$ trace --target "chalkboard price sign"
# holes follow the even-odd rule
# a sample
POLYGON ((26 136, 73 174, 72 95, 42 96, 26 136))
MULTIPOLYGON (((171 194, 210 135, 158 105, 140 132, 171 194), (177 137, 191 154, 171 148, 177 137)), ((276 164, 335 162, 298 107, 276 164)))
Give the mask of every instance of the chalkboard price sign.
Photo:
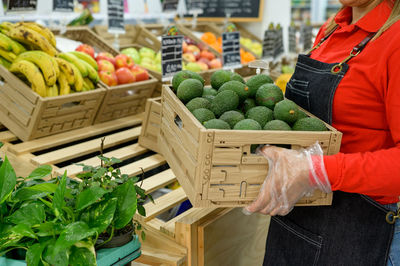
POLYGON ((276 32, 276 36, 274 48, 274 55, 273 53, 274 59, 276 59, 281 55, 284 53, 283 35, 283 30, 280 26, 280 28, 275 30, 276 32))
POLYGON ((36 11, 37 5, 37 0, 8 0, 7 3, 7 12, 11 12, 15 11, 19 12, 22 11, 26 12, 27 11, 36 11))
POLYGON ((74 9, 74 5, 73 0, 53 0, 53 11, 60 12, 73 12, 74 9))
POLYGON ((161 50, 162 76, 162 81, 167 81, 172 76, 176 73, 182 70, 182 51, 183 35, 176 35, 174 36, 162 36, 161 50))
POLYGON ((311 48, 312 46, 312 37, 313 39, 312 30, 313 30, 312 26, 307 25, 303 25, 301 28, 300 33, 300 42, 302 45, 303 51, 305 51, 311 48))
POLYGON ((124 20, 124 5, 123 0, 108 0, 108 32, 115 34, 123 34, 125 33, 124 20))
POLYGON ((179 0, 164 0, 162 4, 163 11, 177 11, 178 1, 179 0))
POLYGON ((240 33, 236 31, 237 32, 224 32, 222 35, 222 49, 223 63, 224 69, 232 69, 239 68, 241 67, 240 46, 240 33))
POLYGON ((272 59, 274 56, 275 46, 277 37, 277 33, 275 29, 269 29, 264 32, 263 48, 262 53, 262 58, 265 59, 272 59))
POLYGON ((294 26, 290 26, 288 30, 289 36, 289 52, 294 53, 298 52, 297 51, 296 31, 296 29, 294 26))

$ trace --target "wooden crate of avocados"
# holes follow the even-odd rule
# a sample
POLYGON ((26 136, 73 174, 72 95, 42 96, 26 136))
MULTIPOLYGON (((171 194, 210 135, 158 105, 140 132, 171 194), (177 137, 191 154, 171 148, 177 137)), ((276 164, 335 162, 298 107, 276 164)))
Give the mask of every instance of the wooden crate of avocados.
MULTIPOLYGON (((145 103, 147 98, 151 97, 158 82, 158 80, 149 73, 149 80, 114 86, 111 87, 101 82, 106 89, 106 93, 103 101, 99 108, 94 121, 95 124, 112 120, 140 113, 144 111, 145 103)), ((61 36, 63 37, 87 44, 93 47, 96 52, 107 52, 115 56, 120 53, 113 48, 102 38, 94 33, 93 31, 86 27, 71 27, 61 36)))
MULTIPOLYGON (((266 159, 262 156, 251 153, 251 144, 290 144, 292 149, 307 147, 318 141, 322 147, 324 154, 332 155, 340 151, 341 133, 332 127, 326 124, 329 131, 317 132, 283 131, 223 130, 206 130, 178 98, 169 87, 164 86, 162 97, 161 125, 158 146, 160 151, 164 156, 180 182, 194 207, 234 207, 245 206, 255 199, 268 172, 268 164, 266 159)), ((302 198, 297 204, 298 206, 319 205, 331 205, 332 195, 316 191, 313 195, 302 198)))
POLYGON ((144 147, 154 151, 158 153, 158 145, 157 141, 160 129, 161 119, 161 97, 156 97, 158 98, 153 98, 147 99, 146 107, 145 109, 142 126, 141 133, 139 137, 139 144, 144 147))

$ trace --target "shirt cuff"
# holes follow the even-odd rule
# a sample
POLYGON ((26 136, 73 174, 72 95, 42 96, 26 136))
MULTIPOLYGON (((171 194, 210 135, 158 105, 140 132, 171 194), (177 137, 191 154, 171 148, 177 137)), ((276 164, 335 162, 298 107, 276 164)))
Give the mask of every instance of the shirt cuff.
POLYGON ((329 181, 331 185, 332 191, 337 190, 338 190, 337 185, 339 183, 340 173, 338 166, 338 157, 335 155, 326 155, 328 156, 324 156, 324 163, 325 167, 328 177, 329 181))

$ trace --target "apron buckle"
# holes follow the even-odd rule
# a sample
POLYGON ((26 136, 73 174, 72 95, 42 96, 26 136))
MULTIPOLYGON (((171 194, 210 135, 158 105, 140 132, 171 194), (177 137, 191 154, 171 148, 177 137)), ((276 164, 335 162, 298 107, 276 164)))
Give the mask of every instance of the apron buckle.
POLYGON ((388 212, 386 216, 386 222, 390 224, 394 224, 396 220, 396 219, 400 219, 400 208, 397 212, 397 216, 395 212, 391 211, 388 212))

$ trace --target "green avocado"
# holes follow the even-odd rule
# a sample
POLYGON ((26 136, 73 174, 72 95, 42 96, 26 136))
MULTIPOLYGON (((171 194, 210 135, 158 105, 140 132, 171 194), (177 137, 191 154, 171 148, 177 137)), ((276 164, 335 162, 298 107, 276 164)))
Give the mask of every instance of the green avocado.
POLYGON ((218 91, 210 87, 206 87, 203 89, 203 93, 202 95, 203 97, 207 95, 213 95, 213 96, 217 95, 218 91))
POLYGON ((227 111, 233 110, 237 108, 239 104, 239 96, 233 91, 229 90, 225 90, 217 94, 213 100, 212 99, 210 110, 214 112, 214 114, 218 117, 227 111))
POLYGON ((205 80, 197 73, 187 70, 182 70, 174 75, 172 79, 172 87, 175 92, 178 88, 181 82, 187 79, 195 79, 199 80, 202 84, 204 87, 205 81, 205 80))
POLYGON ((225 83, 231 80, 231 73, 230 71, 222 70, 218 70, 212 74, 210 83, 211 83, 212 88, 216 89, 217 90, 225 83))
POLYGON ((246 82, 246 84, 249 89, 249 97, 255 97, 257 91, 260 86, 269 83, 273 83, 273 80, 267 75, 263 74, 259 74, 252 77, 246 82))
POLYGON ((268 108, 264 106, 257 106, 252 108, 246 112, 246 118, 252 119, 258 122, 262 128, 268 122, 274 119, 273 112, 273 111, 268 108))
POLYGON ((244 84, 238 81, 229 81, 225 83, 219 88, 218 93, 219 93, 226 90, 231 90, 235 92, 239 97, 239 101, 242 102, 247 99, 248 95, 248 87, 244 84))
POLYGON ((241 110, 245 113, 252 108, 256 106, 255 100, 251 98, 247 98, 243 103, 241 106, 241 110))
POLYGON ((215 119, 215 116, 213 112, 205 108, 200 108, 198 109, 194 109, 192 113, 200 123, 203 123, 209 120, 214 119, 215 119))
POLYGON ((261 130, 262 128, 260 124, 256 121, 252 119, 244 119, 235 124, 234 128, 232 129, 237 130, 261 130))
POLYGON ((272 120, 268 122, 267 122, 264 127, 263 129, 266 130, 280 130, 285 131, 292 130, 290 126, 285 122, 281 120, 272 120))
POLYGON ((232 73, 231 71, 231 80, 234 81, 238 81, 244 84, 246 83, 243 78, 242 76, 241 76, 237 73, 232 73))
POLYGON ((223 120, 229 124, 232 129, 236 123, 244 119, 245 119, 244 115, 241 113, 237 111, 233 110, 225 112, 220 116, 219 120, 220 119, 223 120))
POLYGON ((186 105, 187 109, 192 112, 193 110, 201 108, 205 108, 209 109, 211 105, 210 101, 204 98, 200 97, 197 97, 189 101, 186 105))
POLYGON ((293 124, 297 119, 298 118, 299 110, 298 106, 292 101, 287 99, 284 99, 276 104, 274 108, 274 115, 275 119, 281 120, 289 124, 293 124))
POLYGON ((275 106, 275 104, 283 100, 284 96, 282 90, 277 86, 271 83, 261 85, 258 89, 255 97, 257 105, 265 106, 273 110, 275 106))
POLYGON ((322 121, 316 118, 312 117, 305 117, 307 118, 302 118, 296 121, 292 128, 293 130, 298 131, 326 131, 328 130, 325 125, 322 121))
POLYGON ((228 123, 220 119, 212 119, 203 123, 204 127, 208 129, 231 129, 228 123))
POLYGON ((201 97, 201 96, 203 92, 203 86, 201 82, 199 80, 195 79, 184 79, 180 84, 177 90, 177 97, 184 103, 186 103, 193 99, 197 97, 201 97))

